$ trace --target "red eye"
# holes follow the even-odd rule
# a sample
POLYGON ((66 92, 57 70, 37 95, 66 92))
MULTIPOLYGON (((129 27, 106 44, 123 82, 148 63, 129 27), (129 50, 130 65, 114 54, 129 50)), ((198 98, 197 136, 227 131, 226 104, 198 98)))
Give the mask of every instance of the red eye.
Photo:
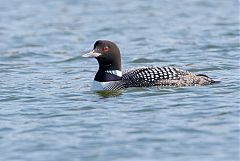
POLYGON ((106 45, 103 49, 104 52, 108 52, 109 51, 109 47, 107 46, 106 45))

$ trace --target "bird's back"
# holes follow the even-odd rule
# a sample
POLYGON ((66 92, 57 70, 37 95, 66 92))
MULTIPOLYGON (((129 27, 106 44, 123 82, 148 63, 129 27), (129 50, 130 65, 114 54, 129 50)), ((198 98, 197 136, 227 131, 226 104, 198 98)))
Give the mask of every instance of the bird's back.
POLYGON ((196 75, 190 72, 178 69, 179 68, 171 67, 141 67, 124 72, 122 77, 122 81, 125 82, 125 87, 140 87, 161 86, 186 86, 201 85, 205 85, 213 83, 214 81, 210 78, 205 75, 196 75))

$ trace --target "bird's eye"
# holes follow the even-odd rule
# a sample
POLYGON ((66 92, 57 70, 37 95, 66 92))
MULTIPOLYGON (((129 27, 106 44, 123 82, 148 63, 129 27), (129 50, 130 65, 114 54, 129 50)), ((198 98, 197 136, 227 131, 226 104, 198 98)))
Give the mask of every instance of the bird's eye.
POLYGON ((107 46, 106 45, 103 49, 104 52, 108 52, 109 51, 109 47, 107 46))

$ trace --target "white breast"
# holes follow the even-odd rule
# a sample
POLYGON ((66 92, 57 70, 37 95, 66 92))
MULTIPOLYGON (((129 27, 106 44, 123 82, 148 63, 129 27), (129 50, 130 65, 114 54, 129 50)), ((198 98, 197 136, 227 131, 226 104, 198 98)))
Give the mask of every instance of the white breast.
POLYGON ((110 82, 99 82, 94 80, 92 84, 91 89, 93 91, 98 91, 107 90, 107 87, 112 83, 110 82))

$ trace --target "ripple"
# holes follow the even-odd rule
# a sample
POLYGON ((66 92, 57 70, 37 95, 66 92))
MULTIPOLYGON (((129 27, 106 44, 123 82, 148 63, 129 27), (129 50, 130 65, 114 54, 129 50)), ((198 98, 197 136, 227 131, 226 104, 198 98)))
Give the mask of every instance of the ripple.
POLYGON ((79 62, 77 61, 85 59, 81 56, 73 56, 75 57, 68 58, 64 60, 53 62, 56 63, 66 63, 77 62, 75 61, 79 62))
POLYGON ((207 67, 203 68, 196 69, 198 68, 193 68, 189 69, 189 71, 194 72, 198 72, 211 71, 217 71, 221 70, 219 71, 223 70, 223 68, 218 66, 214 66, 210 67, 205 68, 207 67))
POLYGON ((174 48, 164 48, 166 49, 161 49, 160 52, 166 53, 170 53, 178 50, 174 48))
POLYGON ((140 63, 147 63, 160 62, 168 62, 163 60, 157 59, 153 59, 143 58, 139 58, 131 61, 129 62, 131 63, 137 63, 135 64, 140 63))
POLYGON ((47 59, 45 60, 52 58, 49 54, 40 53, 34 52, 28 52, 12 51, 8 51, 6 52, 2 52, 1 55, 2 55, 1 59, 5 58, 3 59, 11 61, 13 60, 17 61, 24 60, 28 60, 43 59, 47 59))
POLYGON ((222 46, 211 44, 209 44, 205 46, 201 49, 215 49, 224 48, 222 46))

